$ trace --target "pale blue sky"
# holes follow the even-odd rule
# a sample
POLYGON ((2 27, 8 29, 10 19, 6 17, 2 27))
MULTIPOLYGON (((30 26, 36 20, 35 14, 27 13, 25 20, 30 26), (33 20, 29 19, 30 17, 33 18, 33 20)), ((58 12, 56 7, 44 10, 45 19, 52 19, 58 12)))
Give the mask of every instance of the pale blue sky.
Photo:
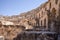
POLYGON ((24 12, 31 10, 38 7, 39 6, 43 3, 47 1, 48 0, 0 0, 0 15, 6 15, 4 16, 8 15, 11 16, 12 15, 16 15, 21 13, 24 12))

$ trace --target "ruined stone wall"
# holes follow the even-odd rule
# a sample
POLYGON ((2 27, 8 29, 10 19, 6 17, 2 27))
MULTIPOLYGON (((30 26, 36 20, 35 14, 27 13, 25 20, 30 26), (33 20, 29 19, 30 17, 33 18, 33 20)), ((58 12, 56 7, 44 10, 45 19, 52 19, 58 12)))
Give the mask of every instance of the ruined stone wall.
POLYGON ((40 27, 41 25, 44 26, 44 24, 45 22, 44 22, 44 19, 48 20, 46 22, 47 23, 47 28, 49 28, 51 31, 56 31, 56 32, 60 30, 58 30, 59 27, 58 27, 60 25, 60 23, 59 23, 60 21, 57 20, 60 20, 60 10, 59 9, 60 9, 59 3, 60 4, 60 0, 50 0, 44 4, 43 3, 39 13, 40 13, 40 27), (42 23, 41 23, 42 20, 42 23), (47 14, 45 15, 45 14, 47 14), (46 16, 47 15, 47 16, 46 16))
POLYGON ((41 9, 39 13, 40 13, 40 26, 41 26, 46 29, 48 29, 48 15, 47 11, 49 8, 50 7, 46 5, 48 5, 48 2, 46 2, 41 9))
POLYGON ((24 27, 17 25, 1 25, 0 28, 0 36, 4 36, 4 39, 7 40, 13 40, 14 36, 15 37, 24 30, 24 27))

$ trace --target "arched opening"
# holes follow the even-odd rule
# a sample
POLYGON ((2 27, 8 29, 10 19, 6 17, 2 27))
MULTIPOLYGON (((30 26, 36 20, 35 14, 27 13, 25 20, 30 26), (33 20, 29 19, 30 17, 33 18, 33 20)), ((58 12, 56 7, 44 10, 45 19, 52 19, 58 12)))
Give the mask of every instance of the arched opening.
POLYGON ((56 9, 54 7, 52 10, 52 15, 51 16, 53 20, 54 21, 56 17, 56 9))
POLYGON ((50 4, 50 9, 51 7, 51 2, 50 4))
POLYGON ((2 24, 0 20, 0 27, 2 27, 2 24))
POLYGON ((56 31, 56 9, 54 8, 52 8, 51 15, 51 21, 50 25, 51 27, 50 26, 51 31, 56 31))
POLYGON ((46 28, 46 19, 44 19, 44 28, 46 28))
POLYGON ((55 16, 56 12, 56 9, 54 8, 53 7, 52 12, 55 16))
POLYGON ((59 5, 59 16, 58 17, 60 21, 60 3, 59 5))
POLYGON ((55 0, 56 5, 58 2, 58 0, 55 0))

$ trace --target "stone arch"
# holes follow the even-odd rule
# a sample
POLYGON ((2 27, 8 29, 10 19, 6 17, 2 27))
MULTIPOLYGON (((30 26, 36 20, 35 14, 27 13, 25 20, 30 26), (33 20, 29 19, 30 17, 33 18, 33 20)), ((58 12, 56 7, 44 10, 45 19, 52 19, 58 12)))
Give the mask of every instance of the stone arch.
POLYGON ((56 9, 54 8, 52 8, 52 12, 55 13, 56 13, 56 9))
POLYGON ((56 9, 54 8, 52 8, 52 17, 55 17, 56 15, 56 9))
POLYGON ((59 17, 60 15, 60 2, 59 4, 59 17))
POLYGON ((56 5, 58 2, 58 0, 55 0, 56 5))
POLYGON ((2 25, 1 20, 0 22, 0 28, 2 25))
POLYGON ((50 4, 50 9, 51 7, 51 2, 50 4))
POLYGON ((51 13, 51 17, 50 28, 51 30, 49 31, 56 31, 56 9, 54 8, 52 8, 51 13))

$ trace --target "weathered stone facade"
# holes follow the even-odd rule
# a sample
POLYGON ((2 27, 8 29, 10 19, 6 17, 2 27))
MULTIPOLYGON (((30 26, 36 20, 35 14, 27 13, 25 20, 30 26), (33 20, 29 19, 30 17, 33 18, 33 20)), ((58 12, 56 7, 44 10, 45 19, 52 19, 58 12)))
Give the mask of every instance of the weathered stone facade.
POLYGON ((0 25, 0 36, 3 36, 4 38, 4 40, 13 40, 13 37, 14 39, 17 35, 18 34, 22 32, 22 31, 26 28, 20 25, 0 25))
POLYGON ((40 14, 40 26, 42 26, 42 28, 46 28, 46 29, 49 29, 50 31, 56 31, 56 32, 59 31, 60 28, 59 28, 60 23, 59 23, 60 21, 57 20, 60 20, 59 15, 60 15, 60 12, 59 12, 59 4, 60 4, 60 0, 58 0, 56 1, 56 0, 48 0, 49 1, 42 5, 42 8, 41 8, 39 13, 40 14), (59 28, 59 29, 58 29, 59 28))

